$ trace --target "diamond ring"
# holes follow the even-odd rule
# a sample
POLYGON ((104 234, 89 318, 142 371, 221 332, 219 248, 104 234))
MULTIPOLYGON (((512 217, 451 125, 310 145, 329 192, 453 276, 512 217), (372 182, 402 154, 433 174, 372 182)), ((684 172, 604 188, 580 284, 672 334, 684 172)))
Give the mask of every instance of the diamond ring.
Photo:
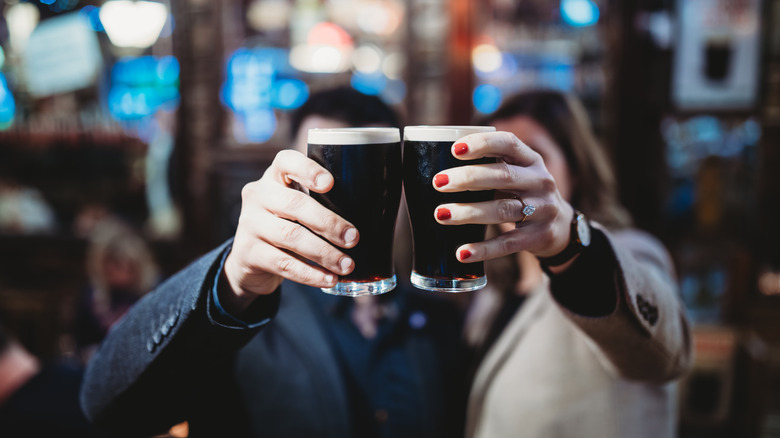
POLYGON ((532 205, 528 204, 525 203, 522 199, 518 198, 517 199, 522 203, 523 207, 522 212, 523 216, 519 223, 523 223, 526 219, 534 214, 536 210, 536 207, 532 205))

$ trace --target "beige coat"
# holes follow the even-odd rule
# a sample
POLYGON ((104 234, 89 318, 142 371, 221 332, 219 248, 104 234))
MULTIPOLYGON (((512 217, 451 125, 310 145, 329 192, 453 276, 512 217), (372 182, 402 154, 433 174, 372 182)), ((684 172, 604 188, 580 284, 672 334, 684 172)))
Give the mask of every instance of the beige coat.
MULTIPOLYGON (((621 231, 607 235, 619 265, 615 291, 619 305, 614 313, 606 317, 592 318, 576 315, 557 302, 550 292, 548 279, 529 296, 487 354, 475 377, 468 407, 466 436, 484 438, 519 437, 596 437, 655 438, 676 436, 676 390, 674 380, 688 369, 691 359, 691 344, 688 324, 682 304, 678 297, 671 262, 663 246, 649 235, 636 231, 621 231)), ((588 293, 588 283, 582 282, 582 293, 588 293)))

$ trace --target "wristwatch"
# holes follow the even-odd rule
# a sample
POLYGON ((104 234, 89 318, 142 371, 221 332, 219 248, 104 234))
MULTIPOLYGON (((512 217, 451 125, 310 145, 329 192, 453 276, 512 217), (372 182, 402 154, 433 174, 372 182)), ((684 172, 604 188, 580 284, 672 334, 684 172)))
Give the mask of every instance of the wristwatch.
POLYGON ((543 267, 559 266, 571 260, 585 248, 589 246, 591 242, 591 230, 589 222, 582 212, 575 210, 571 223, 569 243, 563 251, 556 255, 549 257, 539 257, 538 259, 543 267))

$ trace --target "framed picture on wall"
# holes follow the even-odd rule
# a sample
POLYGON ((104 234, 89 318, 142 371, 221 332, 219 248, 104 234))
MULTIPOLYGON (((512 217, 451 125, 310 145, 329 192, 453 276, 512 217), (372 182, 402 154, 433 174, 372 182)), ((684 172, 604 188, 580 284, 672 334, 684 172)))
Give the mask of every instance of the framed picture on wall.
POLYGON ((761 13, 762 0, 687 0, 677 2, 677 35, 672 74, 672 100, 679 110, 744 110, 752 108, 756 103, 759 86, 759 65, 761 53, 761 13))

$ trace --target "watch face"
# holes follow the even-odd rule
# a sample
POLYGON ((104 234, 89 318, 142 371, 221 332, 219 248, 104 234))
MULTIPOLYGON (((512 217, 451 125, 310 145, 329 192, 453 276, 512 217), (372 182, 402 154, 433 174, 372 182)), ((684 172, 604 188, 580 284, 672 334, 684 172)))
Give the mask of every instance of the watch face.
POLYGON ((580 214, 577 218, 577 230, 580 242, 581 242, 582 246, 586 247, 590 245, 591 239, 590 227, 584 215, 580 214))

